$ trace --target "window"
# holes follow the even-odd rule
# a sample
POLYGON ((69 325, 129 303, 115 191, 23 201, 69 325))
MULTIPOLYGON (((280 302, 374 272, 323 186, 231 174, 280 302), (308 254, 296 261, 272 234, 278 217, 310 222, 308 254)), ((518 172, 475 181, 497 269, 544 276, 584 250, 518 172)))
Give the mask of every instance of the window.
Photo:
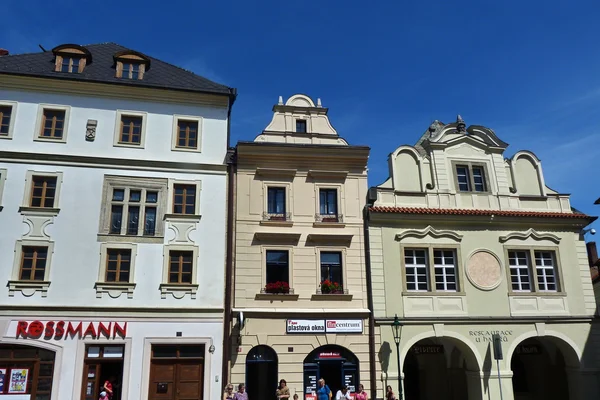
POLYGON ((306 133, 307 131, 307 124, 306 120, 302 120, 298 119, 297 121, 296 119, 296 132, 301 133, 306 133))
POLYGON ((137 80, 142 78, 143 70, 139 67, 141 67, 140 63, 132 62, 122 62, 122 72, 120 78, 137 80))
POLYGON ((157 191, 141 189, 115 188, 113 190, 111 205, 110 230, 111 234, 139 236, 137 235, 150 236, 154 236, 156 232, 156 222, 158 198, 159 194, 157 191), (140 216, 143 222, 140 225, 140 216))
POLYGON ((10 136, 11 130, 11 119, 13 111, 13 105, 6 105, 0 104, 0 137, 2 136, 6 137, 10 136))
POLYGON ((48 255, 48 247, 36 246, 38 247, 28 246, 23 246, 22 251, 21 264, 19 276, 19 280, 24 281, 45 281, 46 266, 48 255))
POLYGON ((168 283, 175 284, 192 284, 193 257, 194 257, 193 251, 170 251, 169 256, 169 278, 168 283))
POLYGON ((106 176, 103 191, 103 198, 100 229, 101 241, 109 242, 114 240, 113 235, 124 235, 137 242, 163 242, 161 238, 163 236, 164 228, 163 220, 166 208, 167 179, 110 176, 106 176))
POLYGON ((319 189, 319 214, 321 221, 326 222, 338 222, 338 208, 337 189, 319 189))
POLYGON ((0 210, 1 212, 3 208, 2 203, 3 194, 4 184, 6 180, 7 170, 5 169, 0 169, 0 210))
POLYGON ((121 118, 120 130, 119 143, 123 144, 134 145, 140 145, 141 143, 142 135, 143 117, 139 116, 123 115, 121 118))
POLYGON ((169 245, 164 246, 163 265, 163 279, 160 285, 161 294, 161 298, 165 299, 168 294, 171 294, 174 298, 179 299, 183 298, 186 294, 190 295, 191 299, 195 299, 198 287, 197 280, 197 264, 199 256, 198 247, 187 244, 169 245))
POLYGON ((30 207, 43 208, 54 208, 57 185, 57 177, 51 176, 33 176, 32 181, 32 185, 31 196, 29 204, 30 207))
POLYGON ((105 280, 107 282, 125 282, 129 283, 130 279, 131 265, 131 257, 132 259, 131 249, 117 249, 113 248, 107 250, 107 262, 105 280))
POLYGON ((509 262, 511 283, 513 292, 559 292, 556 255, 555 251, 547 250, 528 250, 508 250, 508 256, 509 262), (531 263, 533 259, 535 264, 531 263))
POLYGON ((0 364, 2 383, 0 387, 0 396, 7 399, 14 398, 25 398, 35 400, 50 400, 54 381, 53 377, 55 370, 55 352, 51 350, 41 348, 28 345, 21 345, 2 343, 0 346, 0 364), (27 380, 22 394, 8 394, 9 382, 13 371, 17 377, 23 369, 28 369, 27 380))
POLYGON ((289 251, 285 250, 266 250, 266 282, 267 284, 279 282, 285 282, 289 284, 289 251))
POLYGON ((21 291, 24 296, 28 297, 33 296, 36 292, 40 292, 42 297, 46 297, 48 289, 50 285, 50 274, 51 260, 54 249, 54 242, 50 241, 34 240, 23 240, 16 241, 11 279, 8 283, 9 292, 9 296, 13 297, 17 291, 21 291))
POLYGON ((55 139, 59 140, 63 139, 63 135, 65 127, 66 114, 66 110, 50 109, 44 109, 43 112, 41 129, 40 134, 40 138, 49 139, 55 139))
POLYGON ((181 120, 180 118, 177 125, 177 140, 176 147, 180 148, 191 149, 198 149, 198 121, 181 120))
POLYGON ((196 184, 174 184, 173 187, 173 213, 175 214, 192 215, 196 214, 196 184))
POLYGON ((60 67, 60 72, 73 73, 80 73, 81 71, 80 67, 82 58, 73 56, 62 56, 60 67))
POLYGON ((270 217, 285 217, 286 211, 286 187, 269 187, 267 190, 267 211, 270 217))
POLYGON ((321 281, 329 280, 333 283, 336 283, 343 286, 342 259, 342 252, 320 252, 321 281))
POLYGON ((404 249, 404 259, 406 286, 406 291, 417 292, 426 292, 430 291, 441 292, 457 292, 457 273, 456 250, 452 249, 437 249, 404 249))
POLYGON ((135 287, 134 279, 135 265, 135 261, 137 253, 137 245, 132 243, 116 243, 101 243, 101 253, 99 269, 98 280, 95 285, 96 293, 96 298, 102 298, 103 294, 107 294, 112 298, 117 298, 126 293, 128 299, 132 299, 135 287))
POLYGON ((456 181, 459 192, 486 192, 488 191, 485 174, 484 167, 482 166, 466 164, 458 164, 455 166, 456 172, 456 181))

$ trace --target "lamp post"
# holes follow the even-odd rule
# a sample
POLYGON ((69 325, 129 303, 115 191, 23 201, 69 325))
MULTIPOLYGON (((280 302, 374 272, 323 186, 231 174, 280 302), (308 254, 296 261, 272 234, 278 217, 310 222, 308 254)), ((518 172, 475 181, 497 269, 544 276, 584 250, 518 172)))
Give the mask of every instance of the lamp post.
POLYGON ((398 318, 397 314, 396 314, 393 321, 392 326, 392 330, 396 346, 398 375, 398 399, 401 400, 403 399, 402 385, 401 380, 401 375, 400 352, 400 344, 401 334, 400 327, 401 329, 401 324, 398 318))

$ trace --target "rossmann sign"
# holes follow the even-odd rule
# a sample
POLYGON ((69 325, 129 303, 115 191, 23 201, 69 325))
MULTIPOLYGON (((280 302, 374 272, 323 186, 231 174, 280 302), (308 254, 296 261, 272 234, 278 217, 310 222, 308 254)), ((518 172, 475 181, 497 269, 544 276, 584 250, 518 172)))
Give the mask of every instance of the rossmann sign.
POLYGON ((290 334, 303 333, 363 333, 363 320, 330 319, 332 320, 287 320, 286 333, 290 334))

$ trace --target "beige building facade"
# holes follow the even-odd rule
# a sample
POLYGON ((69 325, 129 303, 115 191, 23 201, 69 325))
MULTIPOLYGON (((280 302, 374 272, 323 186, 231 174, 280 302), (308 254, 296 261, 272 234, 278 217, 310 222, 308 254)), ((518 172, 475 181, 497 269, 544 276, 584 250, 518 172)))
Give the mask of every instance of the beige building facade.
POLYGON ((285 379, 292 394, 298 394, 301 399, 312 399, 317 380, 323 377, 334 391, 346 383, 353 391, 360 382, 369 390, 369 313, 366 288, 363 217, 367 191, 367 173, 368 147, 350 146, 336 131, 328 119, 328 110, 305 95, 294 95, 284 103, 282 97, 273 108, 273 120, 253 142, 238 142, 235 157, 235 264, 232 293, 233 301, 231 331, 230 383, 245 383, 251 400, 274 398, 279 379, 285 379))
POLYGON ((398 396, 398 363, 401 367, 402 395, 407 400, 458 399, 550 400, 555 399, 600 399, 600 340, 593 323, 596 307, 582 229, 594 220, 571 207, 569 197, 546 186, 541 161, 530 151, 519 151, 509 159, 503 158, 507 145, 491 129, 481 126, 467 126, 459 115, 455 123, 447 124, 435 121, 414 146, 399 146, 389 157, 390 178, 369 192, 369 244, 376 336, 378 396, 383 398, 385 385, 390 385, 398 396), (495 360, 493 340, 496 334, 499 339, 503 359, 495 360), (392 326, 396 314, 400 322, 398 352, 392 326))

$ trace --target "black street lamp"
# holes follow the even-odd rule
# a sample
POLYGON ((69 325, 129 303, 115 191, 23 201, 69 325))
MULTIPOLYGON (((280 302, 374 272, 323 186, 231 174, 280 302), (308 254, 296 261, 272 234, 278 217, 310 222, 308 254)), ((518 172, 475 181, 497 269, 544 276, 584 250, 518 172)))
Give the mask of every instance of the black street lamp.
POLYGON ((392 329, 396 346, 397 361, 398 375, 398 399, 401 400, 403 399, 402 385, 401 380, 401 375, 400 352, 400 344, 401 334, 400 327, 401 329, 401 324, 398 318, 397 313, 392 324, 392 329))

